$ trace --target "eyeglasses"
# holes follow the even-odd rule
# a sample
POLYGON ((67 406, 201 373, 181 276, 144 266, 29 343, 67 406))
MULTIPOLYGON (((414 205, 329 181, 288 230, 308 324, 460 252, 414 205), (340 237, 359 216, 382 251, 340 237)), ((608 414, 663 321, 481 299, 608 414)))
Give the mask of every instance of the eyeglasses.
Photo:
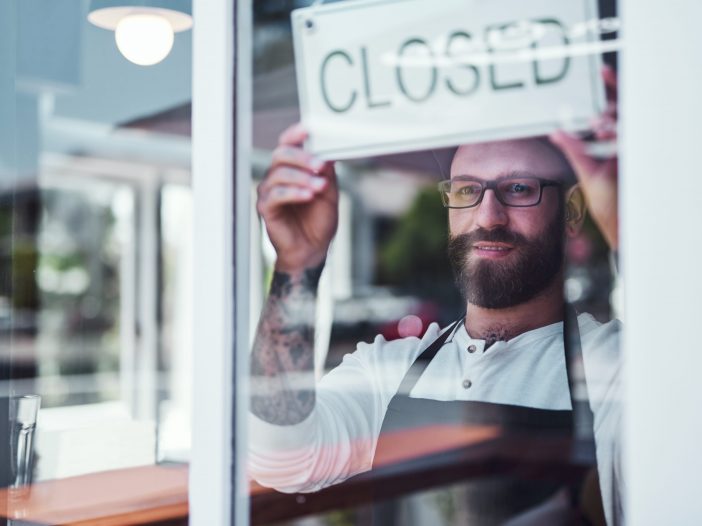
POLYGON ((446 208, 467 208, 474 207, 480 204, 487 189, 493 190, 498 201, 506 206, 515 207, 529 207, 538 205, 541 201, 543 188, 549 186, 562 187, 562 183, 555 181, 526 176, 522 177, 511 177, 493 181, 483 181, 467 176, 458 176, 449 180, 445 180, 439 183, 438 188, 441 194, 443 203, 446 208))

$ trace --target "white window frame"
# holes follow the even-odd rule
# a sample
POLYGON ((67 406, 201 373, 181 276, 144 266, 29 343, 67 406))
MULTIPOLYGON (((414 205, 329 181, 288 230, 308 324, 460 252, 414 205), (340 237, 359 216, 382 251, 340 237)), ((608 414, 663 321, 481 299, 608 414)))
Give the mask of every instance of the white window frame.
MULTIPOLYGON (((702 43, 697 21, 702 18, 702 5, 696 0, 682 0, 674 5, 633 0, 621 0, 622 36, 625 42, 620 75, 622 274, 625 292, 624 332, 623 337, 625 386, 623 443, 628 523, 635 524, 690 524, 697 520, 697 489, 702 483, 702 458, 697 449, 702 440, 700 372, 702 357, 694 332, 701 317, 702 275, 699 271, 702 213, 698 198, 698 122, 702 120, 702 105, 696 102, 702 90, 702 75, 694 69, 702 43), (677 184, 659 197, 660 178, 670 176, 677 184), (675 248, 674 257, 661 244, 675 248), (661 269, 670 269, 661 280, 661 269)), ((241 460, 245 452, 246 428, 240 425, 245 419, 248 398, 235 394, 245 392, 248 350, 248 313, 234 305, 246 306, 248 263, 245 258, 250 230, 250 176, 248 172, 250 121, 250 2, 227 0, 195 0, 193 150, 195 213, 195 239, 194 434, 190 484, 191 525, 248 524, 248 488, 241 460), (241 23, 234 29, 234 12, 241 23), (234 79, 241 79, 235 92, 234 79), (234 114, 234 93, 238 111, 234 114)))
POLYGON ((193 0, 193 180, 194 230, 193 428, 190 473, 190 524, 197 526, 248 524, 249 485, 245 470, 247 398, 249 319, 248 304, 251 173, 251 48, 250 37, 252 26, 251 2, 232 0, 193 0))
POLYGON ((702 88, 702 73, 699 67, 702 45, 699 21, 702 17, 702 4, 697 0, 682 0, 673 3, 621 0, 622 36, 625 42, 620 79, 621 138, 622 272, 624 283, 624 373, 626 381, 624 413, 624 445, 627 522, 634 525, 697 524, 700 520, 698 488, 702 485, 702 456, 698 449, 702 441, 701 392, 702 350, 697 334, 702 318, 702 274, 700 268, 702 237, 702 209, 699 198, 699 123, 702 119, 702 104, 698 101, 702 88))

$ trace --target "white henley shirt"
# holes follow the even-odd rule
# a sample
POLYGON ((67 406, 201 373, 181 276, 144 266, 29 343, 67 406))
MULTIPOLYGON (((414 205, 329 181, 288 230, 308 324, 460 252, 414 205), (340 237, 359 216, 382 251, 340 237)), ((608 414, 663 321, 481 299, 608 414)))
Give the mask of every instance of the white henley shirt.
MULTIPOLYGON (((431 324, 421 339, 413 337, 389 341, 378 335, 372 344, 360 343, 354 353, 345 356, 342 363, 323 377, 318 385, 315 409, 306 420, 294 426, 276 426, 250 415, 250 475, 261 484, 285 492, 311 492, 339 482, 371 468, 377 440, 389 402, 396 393, 403 377, 418 355, 436 339, 440 332, 438 325, 431 324)), ((558 410, 571 408, 563 345, 563 323, 557 323, 524 333, 506 342, 496 342, 484 353, 485 340, 470 338, 463 323, 430 363, 410 394, 417 398, 490 402, 558 410)), ((606 517, 609 524, 620 524, 622 520, 622 488, 620 443, 621 397, 621 364, 619 350, 620 323, 616 320, 601 325, 589 313, 578 316, 583 356, 583 368, 593 415, 599 477, 606 517)))

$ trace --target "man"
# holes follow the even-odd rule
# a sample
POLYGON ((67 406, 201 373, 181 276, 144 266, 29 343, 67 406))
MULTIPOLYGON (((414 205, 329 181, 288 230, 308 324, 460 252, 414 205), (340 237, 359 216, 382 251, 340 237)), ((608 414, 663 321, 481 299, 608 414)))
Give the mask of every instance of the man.
MULTIPOLYGON (((371 344, 362 344, 316 386, 313 373, 313 326, 316 288, 337 223, 338 192, 332 163, 317 160, 301 148, 306 132, 298 125, 283 133, 268 175, 259 188, 258 208, 278 255, 270 294, 262 315, 252 355, 252 434, 251 473, 262 483, 286 491, 314 491, 372 468, 382 431, 403 425, 403 410, 435 418, 446 407, 455 407, 468 424, 475 415, 498 415, 496 423, 509 428, 521 420, 546 422, 546 428, 564 424, 575 399, 568 380, 568 360, 564 354, 563 237, 576 235, 588 208, 613 251, 617 250, 616 159, 600 161, 589 156, 584 141, 560 131, 549 139, 529 139, 460 146, 452 160, 450 181, 441 184, 442 198, 449 209, 450 255, 466 305, 466 315, 443 331, 433 324, 422 337, 387 342, 380 336, 371 344)), ((580 315, 572 327, 578 332, 590 407, 593 412, 599 474, 605 512, 609 524, 622 522, 618 441, 619 405, 618 321, 602 325, 588 315, 580 315)), ((481 509, 485 490, 475 487, 468 492, 479 523, 502 523, 527 513, 554 489, 509 479, 496 481, 488 499, 502 503, 494 509, 481 509)), ((612 104, 594 126, 596 139, 614 139, 616 107, 612 104)), ((613 71, 603 71, 610 92, 616 88, 613 71)))

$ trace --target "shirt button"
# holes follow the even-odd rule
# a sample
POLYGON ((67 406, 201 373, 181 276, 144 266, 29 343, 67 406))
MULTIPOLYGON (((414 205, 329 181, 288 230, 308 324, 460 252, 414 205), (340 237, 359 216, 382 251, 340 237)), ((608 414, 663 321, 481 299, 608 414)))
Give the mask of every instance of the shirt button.
POLYGON ((465 379, 462 384, 465 389, 469 389, 472 385, 472 383, 469 379, 465 379))
POLYGON ((467 349, 469 353, 474 353, 477 349, 478 348, 474 345, 470 345, 467 349))

